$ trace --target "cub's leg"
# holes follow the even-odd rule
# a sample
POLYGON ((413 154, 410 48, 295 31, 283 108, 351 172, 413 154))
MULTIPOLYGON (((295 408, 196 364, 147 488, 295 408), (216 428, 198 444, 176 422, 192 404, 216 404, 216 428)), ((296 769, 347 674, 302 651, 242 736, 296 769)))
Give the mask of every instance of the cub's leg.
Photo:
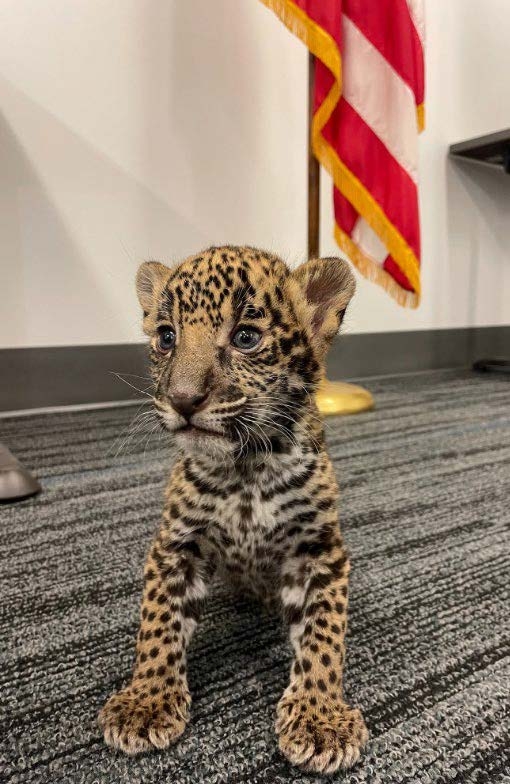
POLYGON ((348 768, 356 762, 368 736, 361 712, 348 706, 343 700, 342 681, 349 567, 336 522, 329 535, 322 529, 315 539, 304 539, 294 547, 294 554, 284 563, 282 579, 282 599, 285 616, 290 622, 290 636, 295 652, 289 684, 278 705, 276 726, 281 751, 292 762, 311 772, 332 773, 340 767, 348 768))
POLYGON ((146 562, 140 628, 137 640, 135 665, 131 683, 121 691, 111 696, 99 714, 99 723, 103 730, 106 743, 131 755, 154 747, 165 748, 182 734, 189 718, 190 697, 186 673, 186 649, 196 625, 200 603, 205 598, 210 577, 198 542, 184 533, 182 528, 177 528, 174 534, 166 529, 164 524, 153 546, 146 562))

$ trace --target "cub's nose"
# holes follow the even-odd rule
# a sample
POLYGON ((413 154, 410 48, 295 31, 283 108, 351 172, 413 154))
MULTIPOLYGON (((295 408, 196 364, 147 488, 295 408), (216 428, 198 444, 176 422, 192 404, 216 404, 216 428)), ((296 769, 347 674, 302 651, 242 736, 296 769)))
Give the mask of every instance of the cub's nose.
POLYGON ((188 419, 196 412, 204 408, 209 397, 209 392, 202 394, 192 394, 177 392, 174 394, 169 395, 170 402, 175 411, 183 416, 184 418, 188 419))

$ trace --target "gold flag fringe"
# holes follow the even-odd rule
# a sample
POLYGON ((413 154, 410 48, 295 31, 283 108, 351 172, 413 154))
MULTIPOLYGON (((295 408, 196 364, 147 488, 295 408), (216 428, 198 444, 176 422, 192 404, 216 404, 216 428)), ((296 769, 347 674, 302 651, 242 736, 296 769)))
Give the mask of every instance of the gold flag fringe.
POLYGON ((381 287, 401 306, 411 308, 417 308, 420 300, 419 295, 415 292, 404 289, 389 273, 367 257, 345 232, 335 223, 334 233, 335 239, 340 248, 345 252, 362 275, 369 280, 376 283, 381 287))

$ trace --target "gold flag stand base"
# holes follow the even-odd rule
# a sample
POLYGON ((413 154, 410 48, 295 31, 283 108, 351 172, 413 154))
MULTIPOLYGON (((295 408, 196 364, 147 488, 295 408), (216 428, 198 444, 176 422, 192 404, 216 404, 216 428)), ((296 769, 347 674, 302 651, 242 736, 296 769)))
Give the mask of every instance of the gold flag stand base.
POLYGON ((369 391, 360 386, 349 383, 336 381, 331 381, 324 379, 321 384, 317 393, 316 398, 319 411, 322 415, 344 415, 358 413, 372 409, 374 406, 374 399, 369 391))

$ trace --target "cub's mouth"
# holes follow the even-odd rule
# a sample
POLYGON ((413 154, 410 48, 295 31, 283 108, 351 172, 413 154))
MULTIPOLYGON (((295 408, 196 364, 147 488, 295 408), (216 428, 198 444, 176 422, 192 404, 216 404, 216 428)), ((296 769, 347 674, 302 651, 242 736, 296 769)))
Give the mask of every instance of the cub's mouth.
POLYGON ((174 430, 174 434, 182 434, 192 436, 207 436, 224 438, 226 434, 210 429, 189 422, 184 425, 174 430))

